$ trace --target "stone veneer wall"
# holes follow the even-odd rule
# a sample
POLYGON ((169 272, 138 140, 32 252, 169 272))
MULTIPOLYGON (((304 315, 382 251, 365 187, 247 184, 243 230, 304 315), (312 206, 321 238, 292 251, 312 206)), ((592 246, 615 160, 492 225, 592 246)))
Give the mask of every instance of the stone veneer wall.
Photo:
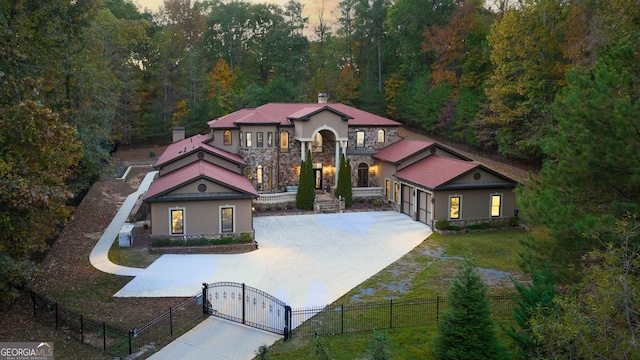
POLYGON ((372 149, 379 150, 400 140, 397 131, 397 127, 349 127, 348 140, 348 149, 356 149, 356 133, 359 131, 365 131, 365 142, 363 148, 358 148, 358 150, 367 149, 372 149), (385 130, 385 142, 377 142, 377 134, 380 129, 385 130))
MULTIPOLYGON (((275 147, 269 148, 243 147, 239 148, 238 155, 242 157, 251 169, 251 184, 258 189, 257 174, 257 165, 263 165, 263 187, 259 190, 268 191, 276 190, 283 186, 297 186, 299 181, 298 169, 300 165, 301 143, 295 140, 293 128, 281 128, 276 132, 276 138, 274 142, 275 147), (289 152, 280 152, 279 148, 281 131, 289 132, 289 152), (269 177, 271 177, 271 188, 269 188, 269 177)), ((349 137, 348 150, 355 150, 356 136, 356 131, 365 131, 365 147, 357 150, 378 150, 399 140, 396 127, 354 127, 349 129, 349 137), (381 128, 385 131, 385 143, 377 143, 377 133, 381 128)), ((334 164, 336 145, 335 141, 324 140, 322 153, 312 153, 312 161, 325 165, 334 165, 338 168, 340 164, 334 164)), ((371 166, 375 165, 371 154, 348 154, 352 169, 352 184, 357 184, 358 176, 357 168, 360 163, 365 163, 371 166)), ((323 174, 323 188, 328 185, 332 187, 336 185, 334 174, 323 174)), ((375 175, 369 174, 369 186, 382 186, 375 175)), ((247 176, 246 169, 243 174, 247 176)))

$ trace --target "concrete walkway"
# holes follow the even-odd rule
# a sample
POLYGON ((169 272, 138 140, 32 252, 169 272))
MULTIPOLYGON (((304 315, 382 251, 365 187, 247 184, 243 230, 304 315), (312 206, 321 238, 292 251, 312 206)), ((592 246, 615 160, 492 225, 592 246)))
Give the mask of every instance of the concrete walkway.
POLYGON ((148 190, 156 175, 157 171, 147 173, 137 190, 128 196, 114 217, 112 221, 102 235, 90 254, 89 260, 94 267, 99 270, 107 273, 124 276, 137 276, 141 274, 144 269, 139 268, 135 268, 117 265, 111 262, 108 258, 108 253, 110 249, 132 210, 135 205, 137 200, 142 194, 148 190))

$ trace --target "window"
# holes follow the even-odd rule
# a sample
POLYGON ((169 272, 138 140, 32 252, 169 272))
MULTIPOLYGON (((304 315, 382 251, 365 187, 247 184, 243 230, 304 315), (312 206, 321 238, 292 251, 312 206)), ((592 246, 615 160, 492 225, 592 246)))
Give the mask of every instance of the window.
POLYGON ((398 183, 394 183, 394 200, 397 204, 399 202, 400 190, 400 184, 398 183))
POLYGON ((377 133, 377 141, 378 143, 382 143, 385 142, 385 134, 384 130, 380 129, 377 133))
POLYGON ((385 197, 389 199, 391 198, 390 189, 390 181, 391 180, 387 179, 385 181, 385 197))
POLYGON ((172 235, 180 235, 184 234, 184 209, 170 209, 170 229, 172 235))
POLYGON ((258 132, 256 133, 257 137, 257 146, 258 148, 262 148, 264 144, 263 139, 263 132, 258 132))
POLYGON ((449 199, 449 219, 459 219, 461 218, 460 209, 461 201, 461 197, 459 196, 451 196, 449 199))
POLYGON ((272 132, 268 132, 267 135, 267 147, 273 147, 273 134, 272 132))
POLYGON ((289 150, 289 137, 287 132, 284 131, 280 133, 280 151, 283 152, 288 152, 289 150))
POLYGON ((356 148, 364 148, 365 140, 365 135, 364 131, 357 131, 356 136, 356 148))
POLYGON ((501 215, 501 205, 502 195, 500 194, 494 194, 496 195, 491 195, 491 217, 500 217, 501 215))
POLYGON ((246 135, 246 147, 252 147, 252 133, 250 132, 246 132, 245 137, 246 135))
POLYGON ((263 167, 262 165, 258 165, 257 168, 257 182, 261 187, 263 180, 263 167))
POLYGON ((225 130, 223 134, 223 144, 226 145, 232 145, 232 132, 229 130, 225 130))
POLYGON ((313 139, 312 144, 312 152, 322 152, 323 140, 322 136, 320 133, 316 133, 316 134, 313 139))
POLYGON ((220 207, 220 233, 231 233, 235 232, 234 229, 234 207, 220 207))
POLYGON ((242 148, 244 145, 244 140, 243 133, 241 130, 239 133, 239 143, 242 148))
POLYGON ((246 178, 250 181, 252 180, 253 176, 252 170, 253 170, 251 165, 247 165, 245 168, 245 174, 246 178))

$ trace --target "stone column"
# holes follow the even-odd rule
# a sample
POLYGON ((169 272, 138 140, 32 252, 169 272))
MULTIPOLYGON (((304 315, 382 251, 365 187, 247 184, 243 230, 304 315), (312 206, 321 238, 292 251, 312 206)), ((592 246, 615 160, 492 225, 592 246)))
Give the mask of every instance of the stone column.
POLYGON ((302 161, 306 161, 306 142, 302 141, 301 141, 301 159, 302 161))

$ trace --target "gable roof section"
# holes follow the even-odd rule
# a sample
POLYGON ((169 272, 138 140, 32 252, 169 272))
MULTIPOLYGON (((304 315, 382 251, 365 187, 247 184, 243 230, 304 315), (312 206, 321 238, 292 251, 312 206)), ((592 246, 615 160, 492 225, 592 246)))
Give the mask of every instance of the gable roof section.
POLYGON ((203 160, 199 160, 186 166, 181 169, 162 176, 154 180, 146 194, 144 200, 147 201, 152 201, 175 200, 164 196, 177 189, 194 181, 201 179, 205 179, 221 185, 234 191, 234 193, 228 194, 218 194, 208 193, 194 194, 188 197, 194 200, 201 200, 233 196, 236 197, 250 197, 255 198, 259 196, 256 191, 247 179, 243 176, 203 160))
POLYGON ((400 126, 401 124, 395 121, 346 105, 337 103, 326 104, 310 103, 269 103, 254 109, 242 109, 232 113, 210 121, 207 124, 213 129, 226 129, 237 128, 240 124, 273 125, 288 126, 292 125, 291 119, 295 119, 304 120, 321 111, 327 110, 332 111, 342 117, 348 119, 348 126, 400 126))
POLYGON ((402 139, 382 149, 372 157, 396 164, 409 157, 430 147, 435 143, 431 142, 426 142, 406 139, 402 139))
POLYGON ((199 134, 171 144, 167 148, 153 167, 157 168, 189 155, 200 150, 202 150, 236 164, 241 165, 246 165, 245 161, 239 156, 215 147, 208 144, 214 137, 210 134, 205 135, 199 134))
POLYGON ((478 163, 442 157, 436 155, 432 155, 397 172, 395 176, 400 179, 424 186, 431 189, 464 188, 499 187, 515 187, 517 182, 505 176, 491 170, 478 163), (505 180, 499 183, 485 183, 463 184, 447 185, 458 178, 478 168, 491 173, 505 180))
POLYGON ((389 162, 397 165, 408 158, 426 150, 437 147, 461 159, 461 160, 470 161, 471 159, 463 155, 442 146, 435 142, 428 142, 416 140, 402 139, 382 149, 372 157, 377 159, 389 162))
POLYGON ((352 117, 336 110, 334 108, 324 105, 326 106, 305 107, 287 117, 291 120, 309 120, 312 116, 317 114, 323 111, 328 111, 333 113, 339 116, 343 120, 347 120, 353 119, 352 117))

